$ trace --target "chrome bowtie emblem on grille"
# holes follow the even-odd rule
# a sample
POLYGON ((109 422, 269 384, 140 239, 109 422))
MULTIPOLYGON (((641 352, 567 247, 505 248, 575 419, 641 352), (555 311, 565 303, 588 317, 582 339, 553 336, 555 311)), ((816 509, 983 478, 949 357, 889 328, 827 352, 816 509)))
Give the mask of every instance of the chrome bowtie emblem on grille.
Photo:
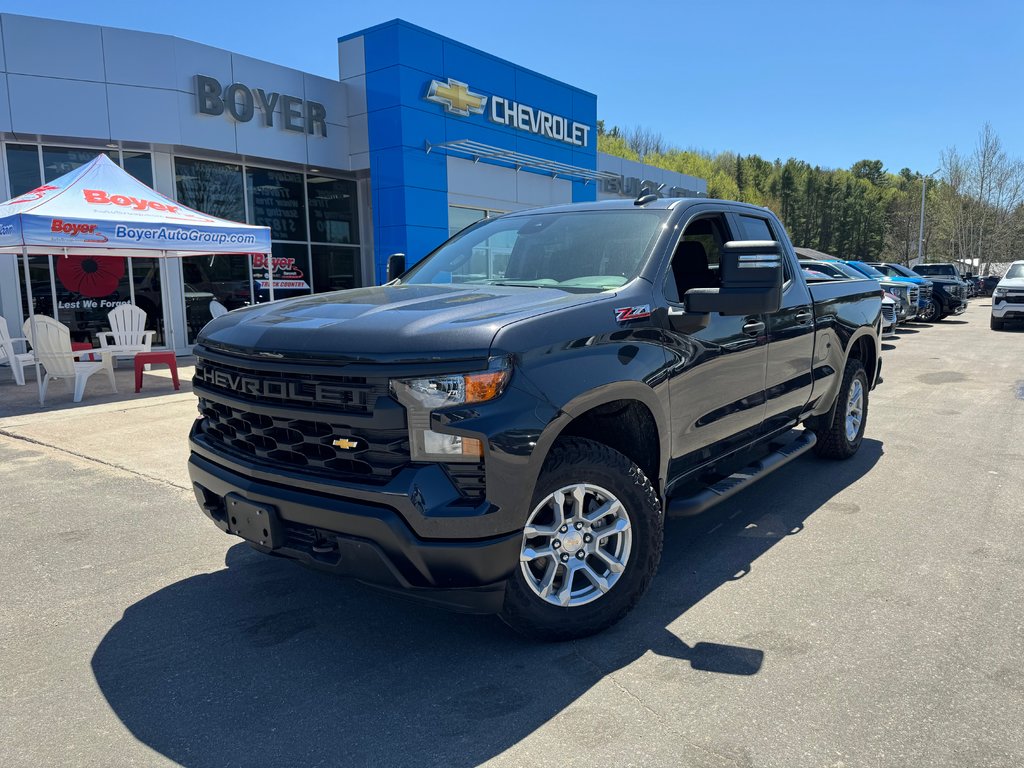
POLYGON ((332 445, 343 450, 349 450, 357 448, 360 444, 358 440, 346 438, 341 438, 333 440, 332 445))

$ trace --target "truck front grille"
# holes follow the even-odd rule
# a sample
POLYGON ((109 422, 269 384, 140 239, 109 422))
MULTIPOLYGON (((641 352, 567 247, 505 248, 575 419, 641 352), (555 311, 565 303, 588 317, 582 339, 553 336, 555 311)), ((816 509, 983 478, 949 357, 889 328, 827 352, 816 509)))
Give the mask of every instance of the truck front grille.
POLYGON ((203 431, 205 438, 229 453, 285 469, 295 469, 336 478, 357 479, 361 482, 386 482, 409 462, 409 447, 406 429, 387 430, 355 428, 326 421, 272 416, 240 409, 200 396, 199 407, 204 416, 203 431), (333 444, 339 437, 358 443, 355 449, 346 449, 333 444))
MULTIPOLYGON (((351 483, 385 485, 411 464, 406 410, 388 394, 388 375, 342 376, 331 370, 299 363, 264 360, 236 360, 225 355, 197 350, 194 389, 202 416, 200 435, 209 449, 230 458, 252 463, 271 471, 278 469, 351 483)), ((467 503, 485 498, 485 464, 446 463, 441 465, 467 503)))
POLYGON ((913 307, 917 305, 919 301, 919 296, 920 296, 918 288, 912 285, 908 289, 908 298, 909 304, 913 307))
POLYGON ((883 315, 887 323, 892 324, 897 321, 897 313, 895 304, 883 304, 882 309, 883 315))

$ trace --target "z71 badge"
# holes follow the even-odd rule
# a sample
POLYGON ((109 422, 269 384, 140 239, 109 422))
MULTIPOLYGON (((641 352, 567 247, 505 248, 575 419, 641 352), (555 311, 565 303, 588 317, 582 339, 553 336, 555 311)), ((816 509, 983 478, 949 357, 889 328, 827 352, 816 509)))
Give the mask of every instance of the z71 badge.
POLYGON ((651 315, 650 304, 645 305, 617 308, 614 311, 617 322, 622 322, 649 317, 651 315))

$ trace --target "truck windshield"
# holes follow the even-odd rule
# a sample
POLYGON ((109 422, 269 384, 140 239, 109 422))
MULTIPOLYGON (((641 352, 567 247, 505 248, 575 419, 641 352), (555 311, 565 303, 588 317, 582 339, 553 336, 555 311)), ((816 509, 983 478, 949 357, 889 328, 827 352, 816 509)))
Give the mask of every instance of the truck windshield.
POLYGON ((636 277, 669 214, 663 210, 597 210, 507 216, 484 221, 461 232, 400 279, 405 284, 483 284, 557 288, 578 292, 597 292, 622 286, 636 277))
POLYGON ((857 263, 853 265, 853 267, 867 276, 874 279, 879 280, 885 279, 886 275, 875 268, 869 265, 862 263, 857 263))
POLYGON ((826 263, 838 272, 842 273, 845 277, 853 279, 863 279, 865 275, 847 264, 842 262, 828 262, 826 263))
POLYGON ((1011 279, 1018 278, 1024 278, 1024 263, 1014 263, 1009 269, 1004 276, 1011 279))
POLYGON ((901 265, 893 264, 883 264, 877 265, 877 269, 881 270, 886 274, 895 277, 910 277, 920 279, 922 276, 906 267, 901 265))
POLYGON ((918 265, 912 270, 923 276, 941 276, 960 277, 953 266, 949 265, 918 265))

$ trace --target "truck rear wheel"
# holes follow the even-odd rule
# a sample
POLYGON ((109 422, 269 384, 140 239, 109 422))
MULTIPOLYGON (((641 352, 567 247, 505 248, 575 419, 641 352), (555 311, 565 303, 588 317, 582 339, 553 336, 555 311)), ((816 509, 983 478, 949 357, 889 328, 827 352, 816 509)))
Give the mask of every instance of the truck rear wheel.
POLYGON ((856 359, 849 359, 846 365, 841 386, 837 398, 831 422, 820 426, 814 430, 817 440, 815 451, 818 456, 836 459, 844 459, 853 456, 859 448, 863 438, 868 412, 868 389, 867 378, 862 360, 856 359))
POLYGON ((660 561, 663 539, 663 514, 657 493, 642 470, 626 456, 603 444, 581 438, 569 438, 555 444, 538 481, 523 534, 519 567, 509 579, 501 619, 522 635, 541 640, 566 640, 594 634, 614 624, 630 611, 647 589, 660 561))

